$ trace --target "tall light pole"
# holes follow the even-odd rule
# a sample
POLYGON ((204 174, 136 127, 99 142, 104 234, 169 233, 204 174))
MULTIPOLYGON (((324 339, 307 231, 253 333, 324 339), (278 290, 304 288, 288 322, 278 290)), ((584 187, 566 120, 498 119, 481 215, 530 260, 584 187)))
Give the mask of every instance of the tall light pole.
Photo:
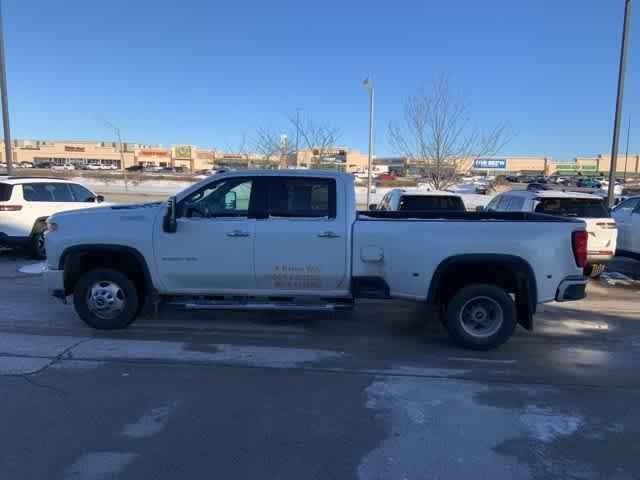
POLYGON ((9 116, 6 73, 4 41, 4 34, 2 26, 1 0, 0 1, 0 93, 2 108, 5 155, 7 166, 7 172, 10 176, 13 172, 13 163, 11 143, 10 133, 9 116))
POLYGON ((369 91, 369 121, 368 144, 368 168, 367 185, 366 204, 368 209, 370 204, 370 200, 372 177, 372 161, 373 149, 374 111, 375 90, 372 83, 371 74, 364 81, 364 85, 369 91))
POLYGON ((613 207, 615 202, 615 186, 614 181, 617 164, 617 160, 619 139, 619 133, 624 91, 624 84, 626 68, 628 39, 630 23, 632 0, 625 0, 625 7, 624 20, 618 77, 618 82, 614 126, 610 164, 609 181, 607 201, 609 208, 613 207))
POLYGON ((626 182, 627 167, 628 157, 629 145, 630 135, 631 119, 631 115, 629 115, 628 122, 628 127, 626 144, 625 159, 625 166, 624 173, 623 178, 624 176, 624 181, 626 182))
POLYGON ((123 178, 125 190, 126 193, 128 190, 128 186, 127 177, 124 159, 123 146, 122 142, 121 137, 120 129, 115 126, 103 118, 100 117, 101 121, 107 126, 112 129, 113 129, 118 141, 119 150, 121 162, 121 170, 123 174, 123 178))

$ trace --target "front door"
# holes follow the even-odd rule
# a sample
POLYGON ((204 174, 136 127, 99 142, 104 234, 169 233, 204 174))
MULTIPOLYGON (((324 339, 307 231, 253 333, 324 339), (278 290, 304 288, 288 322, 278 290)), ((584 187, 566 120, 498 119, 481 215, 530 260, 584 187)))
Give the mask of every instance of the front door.
POLYGON ((283 295, 310 295, 325 294, 335 296, 337 292, 348 293, 347 264, 347 231, 345 209, 336 207, 336 182, 333 178, 280 176, 276 177, 265 177, 267 194, 267 218, 256 220, 255 263, 256 284, 258 289, 276 292, 283 295))
POLYGON ((616 222, 618 230, 618 249, 632 251, 632 244, 633 216, 632 214, 640 202, 640 198, 633 198, 625 201, 616 207, 612 215, 616 222))
POLYGON ((255 288, 253 264, 253 248, 255 233, 255 219, 249 218, 249 205, 253 189, 253 179, 244 177, 232 177, 211 182, 180 201, 177 206, 177 230, 173 233, 163 232, 161 222, 156 228, 155 249, 160 281, 166 291, 174 293, 193 294, 226 294, 241 293, 255 288))
POLYGON ((631 226, 628 231, 629 238, 629 242, 631 246, 630 251, 636 254, 640 254, 640 202, 636 207, 631 216, 631 226))

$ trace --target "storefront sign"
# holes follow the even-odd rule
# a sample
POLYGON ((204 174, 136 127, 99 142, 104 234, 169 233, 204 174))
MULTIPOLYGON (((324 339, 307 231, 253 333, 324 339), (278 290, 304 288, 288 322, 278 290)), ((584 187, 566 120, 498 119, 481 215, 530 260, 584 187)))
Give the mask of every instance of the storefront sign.
POLYGON ((191 159, 192 155, 192 147, 187 145, 179 145, 173 147, 173 154, 174 158, 179 159, 191 159))
POLYGON ((138 151, 138 155, 141 156, 161 156, 165 157, 169 155, 169 151, 167 150, 155 149, 146 149, 138 151))
POLYGON ((85 148, 83 147, 71 146, 65 145, 64 150, 67 152, 85 152, 85 148))
POLYGON ((474 161, 473 168, 478 169, 506 169, 506 163, 507 163, 506 159, 476 159, 474 161))
POLYGON ((586 164, 568 163, 566 164, 556 164, 556 170, 560 172, 564 171, 569 172, 576 172, 580 171, 591 172, 597 172, 597 165, 593 164, 586 164))

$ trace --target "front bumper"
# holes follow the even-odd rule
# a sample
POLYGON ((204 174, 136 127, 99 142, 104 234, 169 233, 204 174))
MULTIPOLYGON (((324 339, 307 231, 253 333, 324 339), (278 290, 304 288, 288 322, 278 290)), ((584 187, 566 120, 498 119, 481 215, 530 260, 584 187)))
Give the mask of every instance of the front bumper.
POLYGON ((45 287, 50 295, 55 297, 65 299, 64 280, 64 270, 56 270, 48 267, 43 271, 43 276, 45 287))
POLYGON ((561 302, 579 300, 586 297, 586 291, 587 279, 584 277, 568 277, 560 282, 556 294, 556 301, 561 302))

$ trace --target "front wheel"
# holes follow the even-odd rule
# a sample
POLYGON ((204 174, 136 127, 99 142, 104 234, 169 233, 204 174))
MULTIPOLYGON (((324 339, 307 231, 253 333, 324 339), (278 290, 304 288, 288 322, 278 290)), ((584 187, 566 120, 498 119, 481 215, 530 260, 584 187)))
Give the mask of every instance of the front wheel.
POLYGON ((135 284, 126 276, 119 271, 107 268, 101 268, 87 272, 81 276, 74 290, 74 306, 79 316, 90 326, 97 329, 120 329, 125 328, 135 320, 139 309, 139 296, 135 284))
POLYGON ((45 241, 44 235, 46 227, 40 226, 35 229, 35 231, 31 238, 31 254, 33 258, 41 260, 46 258, 45 241))
POLYGON ((517 321, 516 307, 512 299, 505 290, 495 285, 487 284, 472 284, 462 288, 455 293, 448 303, 446 310, 444 325, 452 339, 459 345, 465 348, 480 350, 487 350, 497 347, 510 338, 515 329, 517 321))

